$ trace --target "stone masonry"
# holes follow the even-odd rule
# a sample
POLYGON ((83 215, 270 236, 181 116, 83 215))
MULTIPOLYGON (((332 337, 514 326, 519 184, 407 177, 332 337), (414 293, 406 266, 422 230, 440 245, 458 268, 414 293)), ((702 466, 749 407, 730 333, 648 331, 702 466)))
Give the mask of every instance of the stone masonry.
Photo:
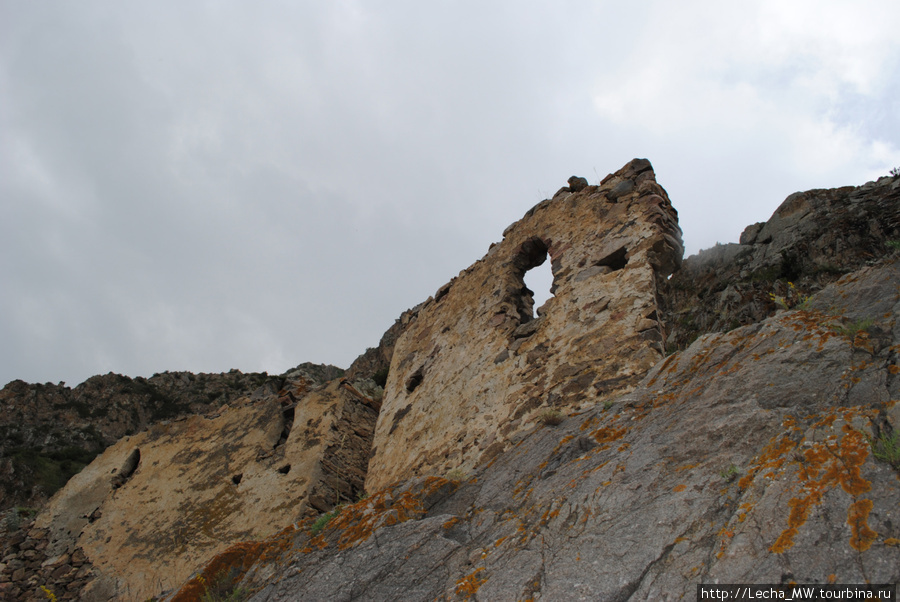
POLYGON ((366 484, 367 490, 377 490, 401 478, 468 470, 507 449, 512 436, 528 427, 544 412, 554 410, 564 413, 597 404, 612 395, 630 390, 647 370, 664 357, 665 326, 659 319, 657 292, 662 281, 680 265, 683 249, 677 216, 647 159, 635 159, 596 186, 583 186, 580 178, 528 211, 523 218, 506 229, 502 242, 492 245, 486 256, 455 277, 424 303, 396 341, 366 484), (550 258, 554 295, 534 314, 532 293, 524 284, 525 273, 550 258))

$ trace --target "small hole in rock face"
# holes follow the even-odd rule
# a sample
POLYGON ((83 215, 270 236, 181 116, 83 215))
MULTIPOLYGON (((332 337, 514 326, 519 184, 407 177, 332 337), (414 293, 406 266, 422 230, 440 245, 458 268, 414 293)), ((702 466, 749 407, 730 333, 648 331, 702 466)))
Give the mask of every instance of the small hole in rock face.
POLYGON ((627 247, 622 247, 600 260, 594 265, 608 267, 613 271, 617 271, 622 269, 628 264, 627 251, 627 247))
POLYGON ((423 371, 420 367, 407 381, 406 386, 407 392, 412 393, 423 381, 423 371))
POLYGON ((232 483, 236 485, 240 484, 243 475, 241 474, 237 474, 232 477, 232 483))
POLYGON ((278 469, 278 472, 282 474, 288 474, 292 466, 288 464, 278 469))

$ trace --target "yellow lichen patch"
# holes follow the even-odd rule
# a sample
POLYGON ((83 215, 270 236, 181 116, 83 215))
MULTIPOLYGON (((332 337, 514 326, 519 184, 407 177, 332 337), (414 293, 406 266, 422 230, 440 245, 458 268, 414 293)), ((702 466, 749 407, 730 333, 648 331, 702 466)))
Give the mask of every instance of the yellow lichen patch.
POLYGON ((784 435, 776 439, 773 438, 758 457, 755 462, 748 470, 746 475, 739 480, 738 484, 741 489, 747 489, 753 481, 756 474, 762 470, 775 470, 780 468, 787 459, 787 456, 798 444, 792 440, 788 436, 784 435))
MULTIPOLYGON (((828 442, 816 443, 802 454, 804 459, 797 473, 797 477, 800 483, 800 494, 789 501, 790 513, 788 519, 788 525, 769 550, 775 553, 783 553, 792 547, 799 528, 806 522, 811 508, 820 503, 824 494, 829 490, 838 486, 855 498, 871 489, 871 483, 861 477, 860 469, 868 454, 868 445, 865 436, 845 425, 842 430, 844 434, 837 446, 828 442)), ((865 545, 865 550, 869 545, 867 526, 863 529, 868 512, 862 513, 863 506, 857 506, 860 502, 856 502, 852 517, 856 519, 857 526, 851 541, 853 547, 865 545)), ((852 415, 848 411, 844 416, 848 421, 852 415)))
POLYGON ((579 427, 582 432, 590 428, 599 423, 599 419, 595 416, 588 419, 583 422, 579 427))
POLYGON ((852 533, 850 541, 850 545, 855 549, 859 551, 866 551, 878 535, 867 525, 867 518, 873 507, 873 502, 867 498, 853 503, 848 510, 848 518, 847 523, 850 525, 852 533))
POLYGON ((699 465, 699 463, 692 463, 694 464, 689 464, 674 468, 675 472, 680 472, 693 469, 699 465))
POLYGON ((465 596, 467 599, 473 597, 481 586, 487 581, 487 577, 481 577, 480 575, 485 569, 482 567, 477 569, 472 573, 460 579, 456 583, 456 587, 455 591, 457 595, 465 596))
POLYGON ((342 532, 338 541, 338 548, 342 550, 349 548, 369 538, 377 527, 394 525, 421 516, 424 510, 421 504, 421 498, 406 490, 389 504, 384 504, 384 497, 372 505, 348 508, 332 520, 333 528, 342 532))
POLYGON ((604 427, 595 431, 591 434, 601 446, 600 449, 606 449, 610 446, 608 444, 623 437, 627 431, 626 427, 619 428, 617 429, 613 427, 604 427))

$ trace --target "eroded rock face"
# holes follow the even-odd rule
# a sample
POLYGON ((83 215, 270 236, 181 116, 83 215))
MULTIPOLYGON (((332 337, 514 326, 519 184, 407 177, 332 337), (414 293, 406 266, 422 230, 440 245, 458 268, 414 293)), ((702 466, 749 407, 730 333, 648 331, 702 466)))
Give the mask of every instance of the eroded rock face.
POLYGON ((0 392, 0 509, 15 506, 39 507, 73 475, 104 449, 124 436, 145 430, 152 424, 192 414, 203 414, 244 397, 260 398, 276 393, 292 374, 300 374, 314 382, 321 383, 340 376, 342 371, 334 367, 306 363, 280 376, 261 373, 243 373, 237 370, 219 374, 179 372, 163 372, 148 378, 132 378, 112 373, 92 377, 72 389, 61 384, 30 384, 19 380, 8 383, 0 392))
POLYGON ((505 231, 503 242, 493 245, 485 257, 462 272, 420 307, 395 344, 367 482, 367 490, 376 490, 400 478, 469 469, 506 449, 512 436, 528 427, 538 413, 549 408, 567 411, 590 406, 633 387, 641 376, 663 357, 664 326, 660 323, 657 302, 658 283, 679 266, 683 250, 676 214, 648 161, 636 159, 597 186, 576 186, 578 193, 564 187, 552 200, 543 201, 505 231), (554 294, 534 317, 532 292, 524 285, 524 273, 550 259, 554 294))
POLYGON ((260 602, 307 600, 523 600, 692 600, 697 583, 896 583, 900 578, 900 470, 877 456, 869 440, 900 430, 900 261, 886 261, 846 276, 814 296, 803 310, 787 311, 728 333, 709 334, 656 365, 635 389, 554 426, 534 426, 517 444, 457 483, 429 476, 381 491, 347 508, 320 533, 311 534, 307 523, 268 540, 241 584, 260 602), (862 320, 871 321, 865 329, 852 328, 862 320))
POLYGON ((370 401, 346 381, 334 380, 321 388, 297 373, 277 395, 239 401, 209 417, 195 415, 173 423, 156 425, 144 432, 121 439, 76 476, 53 498, 36 520, 35 529, 48 534, 47 556, 58 557, 80 549, 94 570, 79 595, 84 599, 143 599, 184 582, 197 567, 237 541, 259 539, 292 522, 355 498, 362 489, 376 415, 370 401))
POLYGON ((835 189, 818 189, 789 195, 767 222, 750 225, 742 233, 739 244, 718 245, 685 259, 682 267, 665 286, 663 316, 670 326, 667 343, 670 350, 686 348, 699 334, 727 330, 760 321, 786 306, 793 307, 801 304, 805 298, 846 274, 898 251, 888 243, 900 240, 900 177, 885 177, 858 187, 848 186, 835 189))

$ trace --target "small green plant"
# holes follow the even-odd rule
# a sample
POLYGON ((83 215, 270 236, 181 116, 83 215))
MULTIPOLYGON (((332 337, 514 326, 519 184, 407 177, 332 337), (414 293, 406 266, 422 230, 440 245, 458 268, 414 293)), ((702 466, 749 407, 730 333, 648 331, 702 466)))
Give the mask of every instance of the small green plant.
POLYGON ((235 586, 234 581, 237 576, 237 570, 234 567, 230 570, 223 570, 214 577, 211 583, 206 580, 202 575, 198 576, 198 580, 204 588, 204 592, 200 597, 201 602, 241 602, 247 598, 247 592, 243 588, 235 586))
POLYGON ((604 402, 602 407, 604 411, 608 410, 614 405, 614 401, 608 400, 604 402))
POLYGON ((314 522, 310 529, 311 535, 315 536, 324 529, 327 524, 335 517, 338 516, 343 508, 343 505, 338 505, 333 510, 322 515, 314 522))
POLYGON ((727 468, 722 470, 719 474, 724 479, 727 484, 735 480, 740 473, 738 467, 732 464, 727 468))
POLYGON ((453 469, 446 474, 446 478, 450 481, 455 482, 459 482, 465 480, 467 477, 466 473, 460 469, 453 469))
POLYGON ((795 286, 792 282, 788 282, 788 291, 783 297, 770 292, 769 297, 775 304, 782 308, 787 310, 792 309, 807 309, 811 298, 807 295, 800 295, 795 286))
POLYGON ((895 167, 890 170, 890 175, 894 177, 900 177, 900 167, 895 167))
POLYGON ((862 331, 867 331, 874 323, 874 319, 870 318, 863 318, 844 325, 832 325, 831 328, 833 331, 851 338, 855 338, 858 333, 862 331))
POLYGON ((541 413, 539 417, 540 422, 545 425, 550 426, 557 426, 563 421, 564 417, 560 411, 556 410, 550 409, 541 413))
POLYGON ((896 250, 900 250, 900 240, 889 240, 891 241, 886 241, 886 245, 890 248, 896 250))
POLYGON ((888 463, 895 469, 900 470, 900 436, 895 432, 890 435, 882 431, 878 438, 868 438, 872 451, 874 457, 878 460, 888 463))

